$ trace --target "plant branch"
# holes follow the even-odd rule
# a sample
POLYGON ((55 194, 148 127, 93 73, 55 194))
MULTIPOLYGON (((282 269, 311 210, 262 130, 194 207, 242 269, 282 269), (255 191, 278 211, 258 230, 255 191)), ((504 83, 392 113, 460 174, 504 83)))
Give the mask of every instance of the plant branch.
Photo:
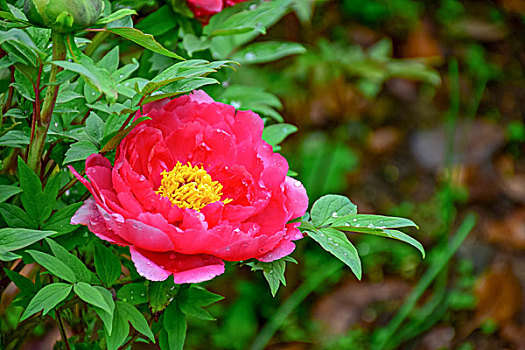
MULTIPOLYGON (((59 90, 59 86, 56 82, 58 73, 63 69, 56 65, 52 65, 51 71, 41 112, 39 118, 35 118, 36 122, 33 139, 30 145, 28 155, 28 166, 37 173, 40 173, 42 155, 45 145, 45 141, 56 102, 59 90)), ((64 60, 66 56, 66 49, 63 36, 60 32, 52 31, 53 52, 52 57, 53 61, 57 61, 64 60)))
POLYGON ((67 350, 71 350, 68 340, 65 330, 64 323, 61 316, 59 311, 58 308, 55 311, 55 312, 57 319, 62 340, 64 341, 65 345, 67 350))
MULTIPOLYGON (((57 193, 57 198, 61 197, 64 193, 72 187, 74 186, 74 184, 79 180, 75 177, 71 180, 59 190, 58 195, 57 193)), ((84 170, 79 174, 82 176, 86 175, 85 174, 85 170, 84 170)))

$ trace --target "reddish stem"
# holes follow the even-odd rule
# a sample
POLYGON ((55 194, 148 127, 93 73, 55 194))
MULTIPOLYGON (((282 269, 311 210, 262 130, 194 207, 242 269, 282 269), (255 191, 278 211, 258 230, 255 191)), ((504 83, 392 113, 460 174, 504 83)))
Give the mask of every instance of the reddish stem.
MULTIPOLYGON (((125 129, 135 114, 137 112, 132 112, 128 117, 126 120, 119 129, 119 132, 125 129)), ((144 100, 146 96, 144 96, 146 95, 142 96, 138 104, 139 107, 141 107, 144 100)))

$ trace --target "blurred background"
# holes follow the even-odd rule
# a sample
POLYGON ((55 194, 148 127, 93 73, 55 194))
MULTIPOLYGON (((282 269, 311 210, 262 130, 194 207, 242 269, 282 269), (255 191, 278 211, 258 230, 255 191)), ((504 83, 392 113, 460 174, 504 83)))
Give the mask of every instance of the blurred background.
POLYGON ((187 348, 202 349, 389 349, 525 349, 525 309, 523 304, 525 281, 525 176, 524 142, 525 86, 525 0, 474 1, 346 0, 315 2, 312 7, 297 4, 296 11, 285 16, 259 40, 283 40, 301 43, 308 49, 307 53, 267 64, 242 66, 226 83, 257 86, 278 96, 283 105, 282 112, 285 121, 300 128, 282 144, 282 151, 308 190, 311 204, 324 193, 343 193, 358 205, 360 213, 376 213, 409 217, 418 223, 421 230, 408 232, 423 243, 428 253, 424 261, 415 249, 399 242, 354 234, 350 238, 356 245, 364 263, 363 281, 357 281, 348 268, 342 268, 327 252, 305 238, 292 255, 300 264, 288 264, 286 285, 272 298, 262 274, 252 274, 248 268, 236 269, 208 286, 226 299, 209 309, 219 321, 212 323, 190 323, 187 348), (446 244, 453 238, 458 250, 446 244))
MULTIPOLYGON (((308 190, 310 204, 326 193, 345 194, 358 206, 359 212, 409 217, 421 228, 407 232, 423 244, 428 254, 424 260, 414 247, 392 240, 350 233, 363 261, 363 279, 359 282, 349 270, 309 238, 301 240, 292 256, 300 263, 287 263, 286 283, 273 298, 262 273, 228 263, 226 274, 205 284, 208 289, 226 298, 208 308, 217 321, 189 320, 186 349, 279 350, 326 349, 525 349, 525 146, 525 0, 425 0, 351 0, 327 1, 295 0, 295 8, 254 41, 296 42, 308 50, 293 49, 296 54, 262 65, 251 51, 237 51, 232 58, 244 64, 234 72, 216 73, 223 85, 205 88, 215 99, 240 107, 247 95, 253 109, 269 120, 282 118, 299 129, 276 148, 287 157, 292 171, 308 190)), ((118 0, 119 4, 145 10, 136 18, 138 28, 152 34, 170 49, 179 44, 176 30, 148 14, 165 5, 159 15, 172 20, 176 14, 167 8, 179 0, 118 0)), ((154 75, 171 62, 146 52, 141 57, 141 69, 154 75)), ((139 54, 122 44, 122 60, 139 54)), ((36 329, 43 336, 58 338, 58 330, 36 329)), ((209 53, 197 52, 192 58, 207 58, 209 53)), ((25 349, 39 349, 36 342, 26 344, 25 349)), ((134 343, 133 349, 147 348, 134 343)), ((191 42, 184 38, 186 50, 191 42)))

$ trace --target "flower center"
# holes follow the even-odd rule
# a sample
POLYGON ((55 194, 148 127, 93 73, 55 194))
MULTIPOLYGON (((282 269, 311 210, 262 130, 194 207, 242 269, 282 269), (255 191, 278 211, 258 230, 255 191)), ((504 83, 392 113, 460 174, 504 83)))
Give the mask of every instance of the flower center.
MULTIPOLYGON (((185 165, 178 161, 174 168, 169 172, 165 170, 161 173, 162 177, 161 184, 155 193, 167 198, 174 204, 183 209, 187 208, 194 209, 198 211, 208 204, 221 200, 223 186, 217 181, 212 181, 211 177, 202 166, 193 166, 189 163, 185 165)), ((232 199, 225 199, 221 201, 226 204, 232 201, 232 199)))

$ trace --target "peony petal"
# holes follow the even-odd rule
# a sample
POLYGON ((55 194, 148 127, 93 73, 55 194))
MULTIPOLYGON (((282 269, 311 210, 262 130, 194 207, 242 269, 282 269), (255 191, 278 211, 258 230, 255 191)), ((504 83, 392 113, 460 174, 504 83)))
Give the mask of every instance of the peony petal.
POLYGON ((260 261, 264 262, 268 262, 280 259, 281 258, 287 256, 293 252, 295 248, 295 244, 289 240, 287 239, 283 239, 273 250, 257 258, 260 261))
POLYGON ((173 250, 173 246, 168 235, 159 229, 146 224, 140 221, 131 219, 127 219, 125 222, 121 232, 119 232, 120 236, 137 246, 143 249, 146 249, 155 252, 164 252, 173 250))
POLYGON ((308 207, 308 197, 305 189, 301 182, 292 178, 287 176, 285 180, 285 192, 287 199, 287 207, 290 211, 290 215, 289 220, 301 217, 305 214, 308 207))
POLYGON ((148 279, 156 281, 164 280, 170 275, 174 275, 174 282, 178 284, 185 283, 197 283, 209 280, 218 275, 224 273, 224 262, 214 256, 203 254, 191 255, 187 255, 174 252, 160 253, 154 253, 142 250, 132 246, 130 249, 132 259, 139 273, 148 279))
POLYGON ((187 0, 189 4, 197 8, 200 8, 204 10, 212 13, 216 13, 221 11, 223 7, 223 3, 222 0, 187 0))
POLYGON ((105 220, 114 220, 112 216, 99 206, 98 206, 93 198, 88 198, 80 209, 74 214, 71 220, 71 225, 76 225, 80 224, 88 226, 89 230, 102 239, 118 245, 129 245, 129 243, 114 232, 105 220))
POLYGON ((166 279, 170 276, 170 272, 167 271, 144 256, 134 245, 130 247, 131 258, 139 274, 140 275, 152 281, 162 281, 166 279))
MULTIPOLYGON (((198 103, 206 103, 210 104, 215 102, 210 96, 203 91, 201 90, 196 90, 189 94, 190 100, 190 101, 194 101, 198 103)), ((220 3, 220 1, 210 0, 206 1, 209 2, 213 2, 220 3)), ((197 2, 201 2, 202 4, 202 0, 200 1, 196 1, 194 0, 193 3, 196 4, 197 2)))

